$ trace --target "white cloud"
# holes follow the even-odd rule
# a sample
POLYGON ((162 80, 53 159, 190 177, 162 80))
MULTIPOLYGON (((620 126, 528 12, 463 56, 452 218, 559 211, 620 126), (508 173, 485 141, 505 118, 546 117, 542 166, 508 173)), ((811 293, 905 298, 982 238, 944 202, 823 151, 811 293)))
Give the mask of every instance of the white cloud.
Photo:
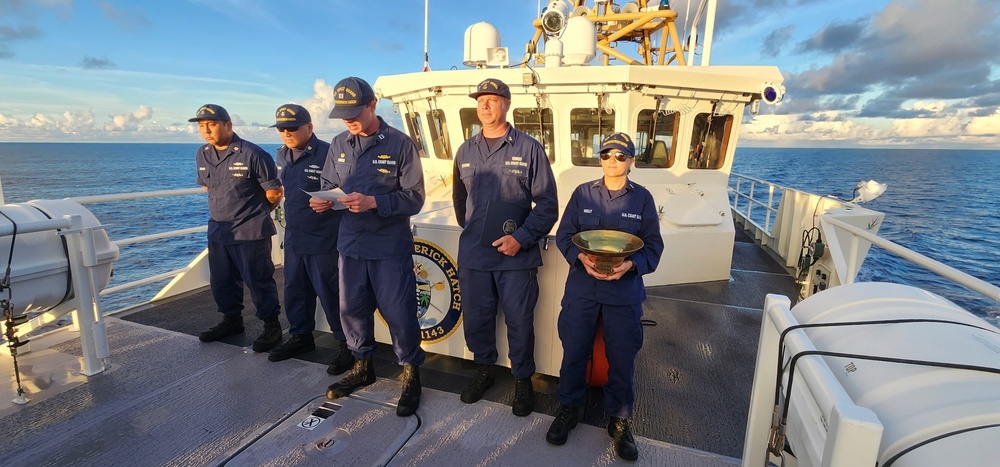
POLYGON ((63 113, 64 121, 59 123, 58 127, 64 132, 73 134, 77 134, 94 130, 95 119, 93 113, 89 111, 80 112, 75 114, 69 111, 63 113))
POLYGON ((308 110, 312 118, 315 134, 322 139, 328 141, 345 129, 344 125, 340 119, 329 119, 329 114, 333 107, 334 96, 334 91, 333 86, 328 84, 324 79, 316 79, 312 85, 313 95, 304 99, 298 103, 308 110))
POLYGON ((758 115, 751 121, 742 125, 740 132, 740 143, 749 146, 794 147, 806 146, 849 147, 870 145, 879 146, 891 146, 909 143, 913 140, 903 140, 897 137, 892 130, 875 126, 866 120, 850 120, 836 112, 820 112, 811 115, 812 119, 806 120, 800 119, 798 115, 758 115))
POLYGON ((926 102, 928 101, 918 101, 912 104, 912 110, 923 111, 927 111, 935 113, 941 112, 947 108, 947 102, 938 100, 940 101, 926 102))
POLYGON ((998 108, 994 114, 989 116, 972 118, 966 128, 967 133, 971 135, 981 136, 986 135, 1000 135, 1000 108, 998 108))
POLYGON ((313 96, 305 100, 303 106, 307 108, 312 114, 327 112, 333 107, 334 97, 333 99, 334 91, 333 86, 327 84, 324 79, 316 79, 313 84, 313 96))
POLYGON ((942 136, 958 136, 964 133, 963 124, 957 117, 950 117, 948 118, 929 118, 897 119, 892 121, 892 131, 894 136, 904 138, 918 138, 942 136))
MULTIPOLYGON (((250 125, 238 114, 232 113, 231 112, 230 116, 232 123, 234 127, 241 127, 250 125)), ((197 124, 194 125, 197 126, 197 124)))
POLYGON ((32 127, 41 128, 49 127, 52 123, 49 117, 45 115, 40 113, 36 113, 31 119, 28 125, 32 127))
POLYGON ((103 126, 105 131, 132 131, 137 130, 142 122, 152 118, 153 112, 151 107, 144 105, 140 105, 136 111, 110 116, 111 121, 103 126))

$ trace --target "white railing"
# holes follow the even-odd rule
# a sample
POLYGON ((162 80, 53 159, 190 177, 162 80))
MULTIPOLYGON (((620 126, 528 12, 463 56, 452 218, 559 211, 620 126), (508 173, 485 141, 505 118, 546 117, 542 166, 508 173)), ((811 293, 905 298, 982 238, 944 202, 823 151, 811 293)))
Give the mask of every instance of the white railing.
MULTIPOLYGON (((157 191, 113 194, 66 198, 80 204, 90 204, 123 201, 128 201, 148 198, 192 195, 205 193, 204 188, 191 188, 189 189, 163 190, 157 191)), ((208 226, 202 226, 180 229, 123 239, 111 242, 119 247, 136 244, 183 236, 206 231, 208 226)), ((157 274, 116 286, 106 288, 99 293, 102 297, 178 276, 188 271, 190 267, 185 267, 157 274)))
MULTIPOLYGON (((110 354, 107 341, 106 326, 103 317, 105 313, 97 297, 99 285, 93 269, 102 265, 96 255, 93 231, 106 229, 104 224, 85 228, 80 215, 73 215, 58 219, 50 219, 0 226, 0 236, 12 235, 16 227, 18 235, 46 231, 56 231, 65 238, 68 263, 74 298, 33 317, 19 326, 16 331, 19 337, 52 323, 68 313, 72 313, 74 325, 80 334, 83 355, 81 373, 89 376, 107 370, 107 360, 110 354)), ((140 199, 201 194, 205 191, 199 188, 65 198, 80 204, 90 204, 136 200, 140 199)), ((183 236, 206 231, 208 226, 199 226, 133 237, 114 241, 114 258, 118 259, 118 247, 183 236)), ((178 276, 186 272, 189 268, 181 268, 149 276, 135 281, 101 290, 100 297, 178 276)))
MULTIPOLYGON (((731 181, 731 208, 737 222, 755 235, 756 239, 786 261, 785 266, 794 268, 801 254, 801 239, 804 222, 814 218, 847 234, 847 243, 844 250, 838 254, 844 258, 845 271, 854 272, 841 274, 833 261, 823 261, 824 265, 831 268, 834 276, 843 277, 842 281, 829 284, 833 285, 852 283, 865 255, 859 252, 870 244, 878 247, 1000 304, 1000 288, 982 280, 881 237, 874 233, 850 224, 832 215, 819 215, 828 209, 851 205, 840 200, 806 193, 743 175, 733 174, 731 181), (801 201, 802 196, 807 198, 806 202, 801 201)), ((828 250, 839 245, 828 245, 828 250)), ((827 257, 835 252, 827 251, 827 257)), ((855 206, 854 211, 863 209, 855 206)), ((809 278, 814 273, 810 269, 809 278)))
POLYGON ((735 186, 730 190, 734 197, 731 206, 732 210, 754 226, 770 236, 773 225, 778 213, 778 209, 776 205, 780 200, 775 198, 775 191, 783 192, 785 188, 772 183, 733 173, 731 178, 735 179, 735 186), (753 220, 754 207, 765 210, 763 225, 753 220), (759 200, 755 197, 758 191, 758 185, 763 185, 763 189, 767 190, 766 202, 759 200))
MULTIPOLYGON (((865 240, 898 256, 980 294, 1000 304, 1000 288, 989 283, 890 241, 837 219, 824 215, 821 220, 851 234, 849 249, 851 253, 856 252, 860 245, 859 239, 865 240)), ((848 264, 849 269, 857 266, 848 264)), ((853 278, 849 278, 848 283, 853 282, 853 278)), ((854 257, 850 253, 847 258, 854 257)))
POLYGON ((124 193, 77 197, 66 198, 72 201, 82 204, 90 204, 106 202, 132 200, 148 198, 200 194, 205 193, 204 188, 190 188, 186 189, 164 190, 146 192, 124 193))

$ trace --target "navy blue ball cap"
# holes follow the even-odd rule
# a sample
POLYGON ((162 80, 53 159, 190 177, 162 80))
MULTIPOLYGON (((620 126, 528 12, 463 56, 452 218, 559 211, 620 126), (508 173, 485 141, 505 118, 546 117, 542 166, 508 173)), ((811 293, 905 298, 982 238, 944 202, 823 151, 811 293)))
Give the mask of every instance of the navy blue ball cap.
POLYGON ((500 80, 492 78, 488 78, 479 83, 475 92, 468 95, 475 100, 482 95, 492 94, 500 96, 510 100, 511 96, 509 86, 500 80))
POLYGON ((602 141, 600 149, 602 153, 608 150, 619 150, 630 157, 635 157, 635 147, 632 139, 628 134, 621 132, 617 132, 607 135, 602 141))
POLYGON ((190 122, 197 122, 201 120, 209 120, 232 121, 226 109, 221 106, 213 104, 207 104, 200 107, 197 112, 195 117, 188 120, 190 122))
POLYGON ((356 77, 348 77, 337 83, 334 89, 334 107, 328 118, 350 119, 354 119, 360 114, 364 107, 375 99, 373 88, 364 80, 356 77))
POLYGON ((275 116, 276 123, 270 127, 274 128, 295 128, 311 122, 311 116, 307 110, 302 106, 290 103, 283 105, 277 109, 275 116))

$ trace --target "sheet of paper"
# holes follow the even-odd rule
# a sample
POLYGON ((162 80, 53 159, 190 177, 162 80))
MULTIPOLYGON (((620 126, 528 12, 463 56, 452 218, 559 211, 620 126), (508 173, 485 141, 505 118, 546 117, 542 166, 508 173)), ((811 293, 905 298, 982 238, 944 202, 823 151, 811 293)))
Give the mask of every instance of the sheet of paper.
POLYGON ((323 191, 319 191, 311 192, 302 190, 311 196, 320 199, 334 202, 332 209, 339 210, 348 208, 343 203, 337 202, 337 199, 346 197, 346 193, 340 188, 334 188, 334 189, 323 191))

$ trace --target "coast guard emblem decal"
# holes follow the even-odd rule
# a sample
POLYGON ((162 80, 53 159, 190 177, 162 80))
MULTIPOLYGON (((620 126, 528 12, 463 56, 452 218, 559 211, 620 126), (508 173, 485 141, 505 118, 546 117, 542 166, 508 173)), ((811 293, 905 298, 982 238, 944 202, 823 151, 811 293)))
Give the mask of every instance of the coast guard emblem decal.
POLYGON ((507 235, 511 235, 516 231, 517 227, 516 222, 512 219, 508 219, 503 223, 502 228, 503 232, 507 235))
POLYGON ((416 312, 420 328, 421 339, 422 343, 434 343, 444 340, 456 330, 461 320, 461 300, 456 263, 445 250, 434 243, 415 237, 413 256, 416 280, 417 308, 416 312))

